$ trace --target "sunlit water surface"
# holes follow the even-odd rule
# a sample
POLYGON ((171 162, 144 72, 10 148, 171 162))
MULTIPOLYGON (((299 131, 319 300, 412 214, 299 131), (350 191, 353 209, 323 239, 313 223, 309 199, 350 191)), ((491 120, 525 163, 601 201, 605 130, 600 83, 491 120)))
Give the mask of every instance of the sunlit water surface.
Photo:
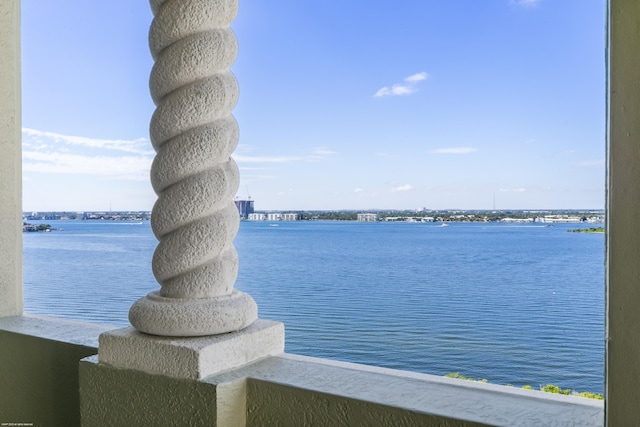
MULTIPOLYGON (((558 224, 554 226, 453 223, 444 228, 440 224, 319 222, 242 222, 235 244, 240 256, 240 269, 236 287, 251 294, 258 303, 261 317, 285 322, 287 352, 441 375, 453 372, 499 384, 540 386, 551 382, 564 388, 603 392, 604 351, 604 235, 566 232, 586 225, 558 224)), ((127 313, 133 301, 158 287, 149 265, 156 242, 148 222, 103 221, 51 221, 52 226, 64 229, 48 233, 24 233, 25 310, 30 313, 51 315, 119 326, 128 326, 127 313)))

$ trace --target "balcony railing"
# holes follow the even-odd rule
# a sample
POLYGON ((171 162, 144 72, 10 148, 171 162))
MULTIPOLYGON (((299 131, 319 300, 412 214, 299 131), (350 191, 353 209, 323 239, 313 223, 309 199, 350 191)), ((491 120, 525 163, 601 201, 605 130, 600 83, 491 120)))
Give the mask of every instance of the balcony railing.
MULTIPOLYGON (((563 396, 291 355, 282 352, 282 332, 280 324, 254 320, 252 299, 234 293, 232 282, 222 281, 220 286, 190 285, 187 280, 172 280, 195 271, 189 262, 203 253, 196 246, 189 257, 163 247, 178 233, 188 249, 197 238, 200 222, 212 222, 221 228, 221 241, 230 242, 235 232, 225 201, 228 193, 203 186, 211 202, 198 206, 181 203, 181 194, 166 193, 176 182, 157 183, 160 196, 155 226, 161 247, 154 270, 163 287, 159 295, 150 295, 133 317, 138 328, 161 336, 153 336, 131 329, 111 331, 99 326, 22 314, 20 103, 19 0, 0 0, 0 151, 0 408, 0 424, 67 425, 394 425, 602 425, 605 418, 604 402, 569 396, 563 396), (214 311, 215 331, 207 329, 214 311), (223 358, 226 363, 212 369, 223 358)), ((640 134, 639 35, 640 4, 634 0, 610 0, 609 35, 609 153, 607 246, 608 304, 607 424, 634 425, 640 417, 637 394, 640 371, 640 316, 637 280, 640 275, 640 226, 635 214, 640 210, 640 148, 636 136, 640 134)), ((224 47, 215 70, 192 68, 176 71, 170 64, 157 94, 159 108, 152 131, 159 153, 176 137, 192 138, 189 129, 213 126, 220 119, 228 123, 236 85, 224 71, 233 42, 226 31, 236 0, 151 0, 160 30, 152 38, 152 44, 188 49, 192 38, 207 32, 210 42, 224 47), (181 130, 169 122, 181 113, 181 95, 190 100, 205 92, 202 100, 196 122, 181 130), (182 78, 211 83, 211 87, 182 87, 182 78), (226 13, 210 13, 221 6, 226 13), (215 111, 207 110, 213 101, 215 111)), ((233 270, 233 251, 227 246, 204 240, 205 256, 214 266, 202 274, 233 270)), ((237 185, 234 166, 223 158, 198 173, 217 175, 223 189, 237 185)), ((173 153, 157 161, 161 177, 181 175, 173 153)), ((192 173, 198 166, 188 163, 192 173)))

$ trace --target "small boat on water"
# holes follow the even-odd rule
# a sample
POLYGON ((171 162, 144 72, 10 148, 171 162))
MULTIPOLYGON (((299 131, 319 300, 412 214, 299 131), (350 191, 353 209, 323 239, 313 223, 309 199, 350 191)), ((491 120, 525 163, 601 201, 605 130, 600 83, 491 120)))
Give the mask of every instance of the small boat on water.
POLYGON ((441 225, 441 227, 446 227, 449 225, 443 222, 441 225))

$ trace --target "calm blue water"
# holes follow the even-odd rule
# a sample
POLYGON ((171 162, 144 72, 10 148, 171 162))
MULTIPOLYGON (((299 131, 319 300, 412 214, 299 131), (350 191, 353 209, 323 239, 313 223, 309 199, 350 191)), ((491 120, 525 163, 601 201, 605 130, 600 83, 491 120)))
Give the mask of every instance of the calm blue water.
MULTIPOLYGON (((260 317, 284 321, 286 328, 287 352, 442 375, 454 372, 500 384, 537 386, 552 383, 565 388, 602 392, 604 363, 604 235, 565 232, 576 224, 558 225, 551 228, 535 225, 470 224, 456 223, 444 228, 437 224, 406 223, 282 222, 274 226, 267 222, 243 222, 235 242, 241 261, 236 287, 250 293, 259 305, 260 317)), ((138 223, 102 221, 53 221, 52 225, 64 231, 24 234, 25 310, 30 313, 51 315, 127 327, 127 312, 133 301, 158 287, 148 266, 156 243, 148 222, 138 223)))

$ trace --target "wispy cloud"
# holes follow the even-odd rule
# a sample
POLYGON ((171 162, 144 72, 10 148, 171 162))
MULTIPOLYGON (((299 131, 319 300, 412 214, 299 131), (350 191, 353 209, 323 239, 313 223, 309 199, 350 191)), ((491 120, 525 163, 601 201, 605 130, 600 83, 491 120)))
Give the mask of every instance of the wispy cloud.
POLYGON ((535 7, 539 4, 541 0, 510 0, 509 4, 524 7, 535 7))
POLYGON ((277 177, 273 175, 261 174, 243 174, 242 179, 247 182, 260 181, 269 180, 277 178, 277 177))
POLYGON ((356 188, 355 188, 354 192, 357 193, 363 192, 365 190, 359 187, 356 188))
POLYGON ((336 152, 331 150, 325 149, 317 149, 313 151, 313 154, 320 156, 331 156, 336 154, 336 152))
POLYGON ((254 167, 244 166, 240 167, 239 165, 239 169, 243 171, 258 171, 269 170, 269 168, 265 167, 254 167))
POLYGON ((526 189, 524 188, 502 188, 504 189, 500 189, 499 192, 506 193, 522 193, 526 191, 526 189))
POLYGON ((67 174, 91 175, 104 178, 128 180, 149 180, 149 171, 153 157, 154 151, 149 148, 150 144, 143 138, 132 140, 109 140, 65 135, 25 128, 22 130, 23 150, 23 171, 27 173, 67 174))
POLYGON ((405 78, 403 83, 398 83, 391 86, 386 86, 378 89, 373 97, 394 96, 409 95, 417 92, 416 85, 421 81, 425 80, 430 76, 425 72, 420 72, 411 75, 405 78))
POLYGON ((420 72, 415 74, 414 74, 405 78, 405 81, 409 83, 416 83, 420 81, 425 80, 428 78, 428 74, 425 72, 420 72))
MULTIPOLYGON (((264 163, 268 164, 279 163, 287 163, 305 161, 317 161, 326 159, 336 154, 334 151, 326 149, 315 149, 310 155, 300 156, 255 156, 240 154, 231 155, 239 165, 245 163, 264 163)), ((241 151, 246 153, 251 151, 246 147, 241 151)))
POLYGON ((577 161, 576 166, 581 167, 604 167, 605 163, 605 159, 596 159, 594 160, 589 160, 578 162, 577 161))
POLYGON ((432 153, 437 154, 469 154, 477 151, 477 149, 472 147, 449 147, 447 148, 441 148, 433 150, 432 153))
POLYGON ((411 85, 405 85, 397 84, 390 87, 384 87, 378 90, 374 95, 374 97, 391 96, 409 95, 416 92, 416 89, 411 85))
POLYGON ((24 151, 23 156, 23 171, 50 174, 77 174, 128 180, 149 180, 149 171, 152 159, 138 156, 121 156, 115 157, 93 156, 50 152, 36 152, 24 151))
POLYGON ((313 156, 299 157, 277 156, 251 156, 237 155, 233 155, 234 160, 238 163, 286 163, 310 159, 313 156))
POLYGON ((406 185, 399 186, 392 188, 392 192, 403 192, 412 191, 416 189, 412 186, 413 185, 408 184, 404 184, 406 185))
POLYGON ((91 138, 79 136, 72 136, 26 128, 22 128, 23 144, 30 145, 64 144, 74 146, 83 146, 89 148, 112 150, 145 155, 154 154, 154 152, 150 147, 150 143, 144 138, 139 138, 132 140, 111 140, 91 138))

